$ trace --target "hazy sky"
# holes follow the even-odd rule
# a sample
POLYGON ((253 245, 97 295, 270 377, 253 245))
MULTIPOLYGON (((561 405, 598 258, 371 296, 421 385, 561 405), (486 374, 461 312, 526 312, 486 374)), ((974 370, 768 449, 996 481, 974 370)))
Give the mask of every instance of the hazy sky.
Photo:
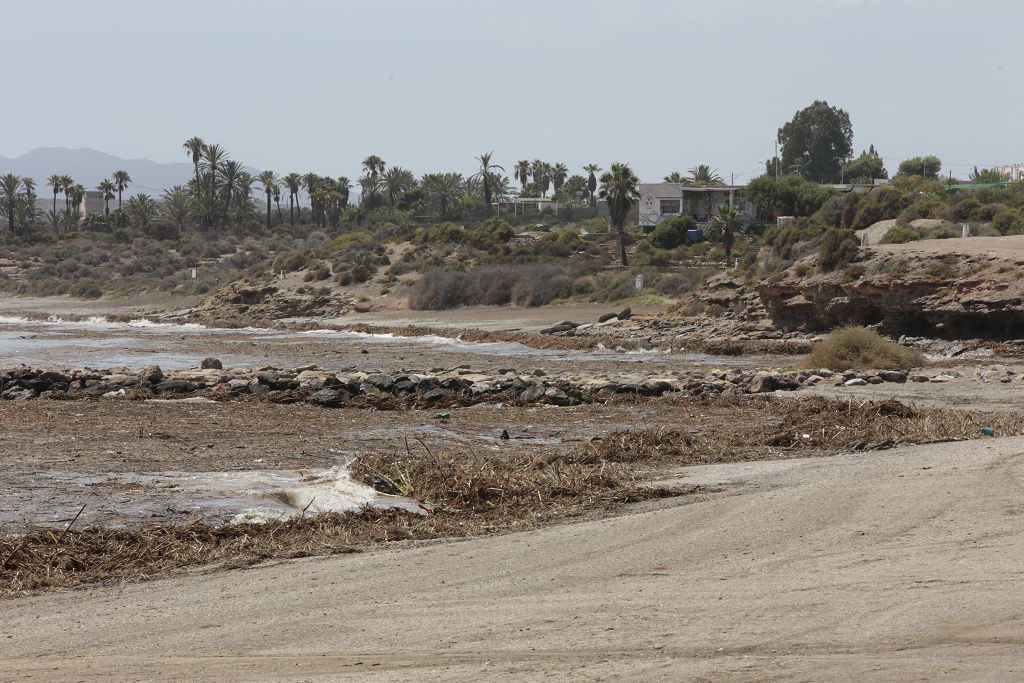
POLYGON ((223 144, 235 158, 262 169, 358 176, 360 160, 372 153, 419 173, 440 170, 473 171, 475 155, 491 149, 508 171, 521 158, 566 162, 575 173, 587 162, 627 161, 645 181, 704 162, 742 183, 762 171, 780 124, 817 98, 848 110, 854 126, 856 151, 874 143, 892 172, 901 157, 936 153, 957 176, 979 166, 1024 161, 1022 68, 1024 3, 1019 0, 521 0, 378 0, 355 2, 320 0, 170 0, 10 0, 4 4, 5 99, 0 154, 13 157, 39 146, 93 147, 116 155, 166 161, 186 160, 180 144, 193 134, 223 144))

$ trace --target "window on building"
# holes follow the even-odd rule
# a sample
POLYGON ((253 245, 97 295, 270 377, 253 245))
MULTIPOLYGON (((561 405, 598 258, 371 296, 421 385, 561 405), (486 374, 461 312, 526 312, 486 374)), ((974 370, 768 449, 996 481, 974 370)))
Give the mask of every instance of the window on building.
POLYGON ((681 200, 664 200, 660 200, 660 213, 663 215, 677 215, 681 213, 681 200))

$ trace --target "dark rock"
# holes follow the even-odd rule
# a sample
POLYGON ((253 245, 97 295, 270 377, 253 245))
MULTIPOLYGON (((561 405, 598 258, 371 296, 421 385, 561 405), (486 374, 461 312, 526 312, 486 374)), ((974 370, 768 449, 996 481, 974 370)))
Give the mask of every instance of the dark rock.
POLYGON ((560 324, 545 328, 539 330, 539 334, 553 334, 570 331, 574 329, 577 326, 575 325, 560 324))
POLYGON ((351 396, 348 392, 335 389, 324 388, 314 393, 311 398, 315 402, 320 405, 327 407, 335 407, 343 405, 349 402, 351 396))
POLYGON ((599 316, 598 321, 599 323, 603 323, 618 317, 618 313, 610 312, 611 313, 606 313, 599 316))
POLYGON ((580 402, 576 399, 572 398, 559 388, 551 387, 544 392, 544 396, 548 402, 558 406, 564 406, 575 405, 580 402))
POLYGON ((163 379, 164 375, 161 369, 158 365, 152 365, 143 369, 139 374, 140 381, 152 384, 160 383, 163 379))
POLYGON ((170 380, 162 381, 155 385, 155 390, 159 393, 186 393, 194 389, 192 384, 185 380, 178 379, 176 380, 170 380))
POLYGON ((529 387, 522 392, 519 397, 523 402, 528 403, 534 402, 542 398, 545 394, 546 389, 543 385, 537 384, 529 387))
POLYGON ((510 436, 507 430, 508 429, 503 429, 501 433, 499 438, 503 440, 509 440, 510 436))
POLYGON ((450 393, 440 388, 435 388, 422 394, 421 398, 426 404, 431 405, 438 403, 445 399, 450 397, 450 393))
POLYGON ((627 307, 627 308, 617 314, 619 315, 615 316, 620 320, 627 320, 632 317, 632 313, 631 308, 627 307))
POLYGON ((376 373, 368 376, 365 380, 366 383, 383 391, 390 391, 395 383, 394 379, 389 375, 382 373, 376 373))
POLYGON ((28 400, 36 397, 36 392, 30 389, 22 387, 12 387, 0 393, 0 399, 5 400, 11 400, 15 401, 28 400))
POLYGON ((907 381, 907 372, 888 370, 879 372, 878 375, 884 382, 903 383, 907 381))
POLYGON ((207 357, 202 360, 200 365, 201 369, 223 369, 223 365, 220 360, 212 357, 207 357))

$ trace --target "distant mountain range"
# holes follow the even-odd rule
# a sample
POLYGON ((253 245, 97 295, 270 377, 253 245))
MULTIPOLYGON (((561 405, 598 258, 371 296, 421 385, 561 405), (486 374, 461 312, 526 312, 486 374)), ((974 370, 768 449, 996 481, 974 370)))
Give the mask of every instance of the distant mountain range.
POLYGON ((97 184, 117 170, 126 170, 133 180, 126 193, 132 195, 143 193, 158 196, 167 188, 177 184, 185 184, 194 174, 191 162, 159 163, 144 159, 124 159, 89 148, 72 149, 58 147, 36 148, 16 158, 0 157, 0 174, 11 172, 32 178, 36 181, 37 195, 47 196, 46 179, 52 174, 69 175, 88 190, 94 190, 97 184))

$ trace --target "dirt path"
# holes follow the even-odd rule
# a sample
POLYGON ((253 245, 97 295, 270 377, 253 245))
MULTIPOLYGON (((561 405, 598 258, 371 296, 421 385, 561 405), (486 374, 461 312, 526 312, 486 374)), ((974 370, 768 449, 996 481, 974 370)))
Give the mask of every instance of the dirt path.
POLYGON ((283 562, 255 568, 0 602, 0 679, 334 680, 355 677, 382 680, 475 680, 498 677, 576 679, 875 679, 938 678, 1004 680, 1020 677, 1024 668, 1024 486, 1024 439, 1004 439, 790 462, 700 467, 689 472, 696 479, 737 482, 725 492, 697 502, 513 535, 332 558, 283 562))
POLYGON ((926 254, 931 255, 954 254, 976 254, 1011 259, 1024 259, 1024 235, 1012 235, 1014 236, 957 238, 922 240, 902 244, 875 245, 870 248, 880 252, 908 254, 926 254))

